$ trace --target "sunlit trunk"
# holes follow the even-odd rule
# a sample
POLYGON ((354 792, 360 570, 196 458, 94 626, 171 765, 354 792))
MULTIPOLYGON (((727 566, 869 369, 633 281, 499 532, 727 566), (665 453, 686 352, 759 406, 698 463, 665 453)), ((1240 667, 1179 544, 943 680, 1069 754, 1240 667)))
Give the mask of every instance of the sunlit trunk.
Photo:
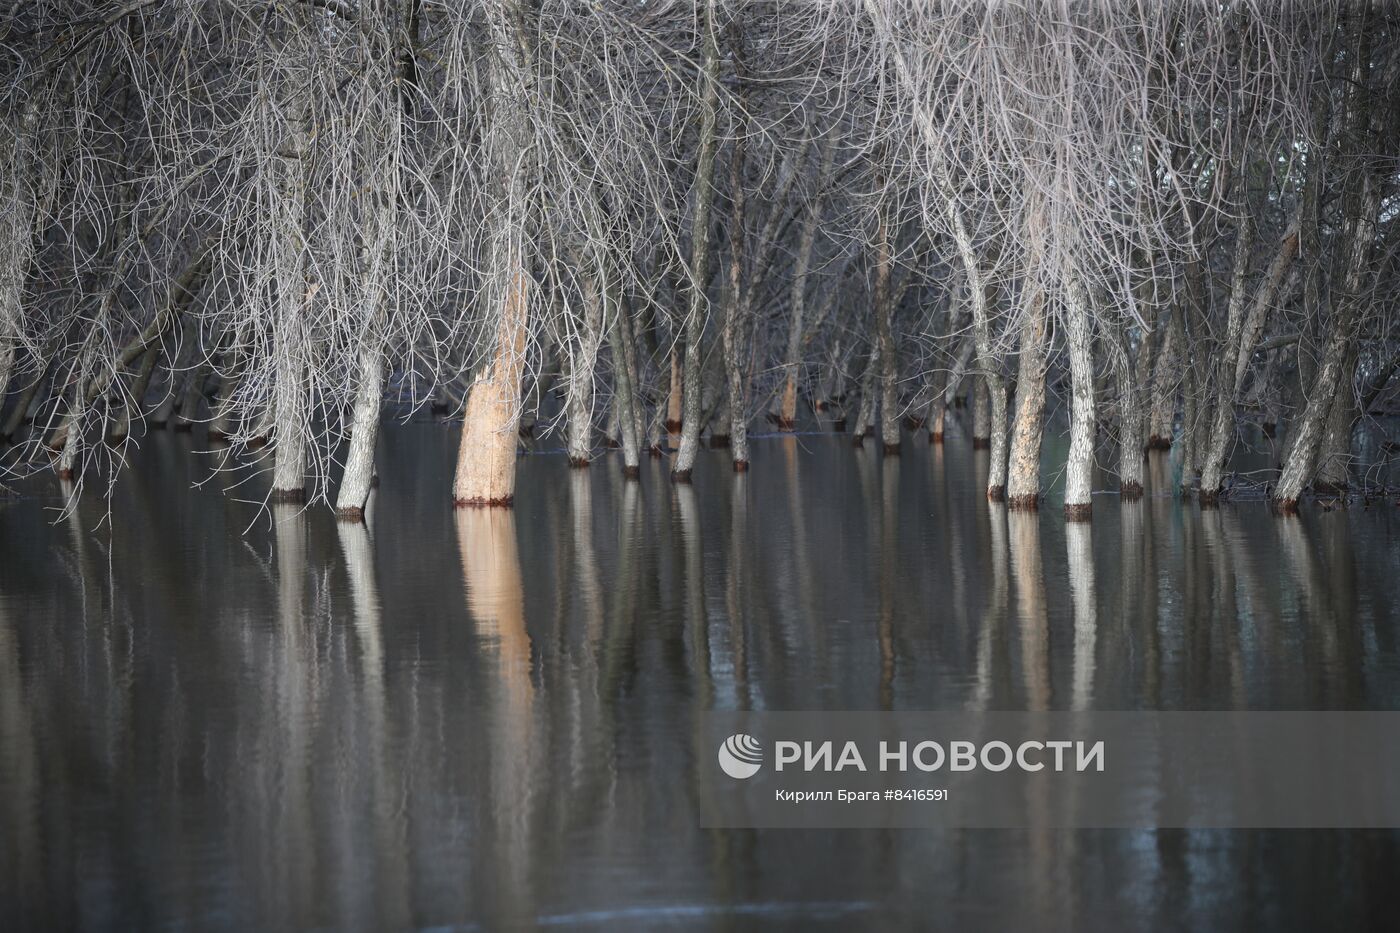
POLYGON ((491 211, 487 263, 487 298, 497 320, 492 358, 477 376, 468 395, 453 489, 453 502, 459 506, 509 506, 513 503, 523 367, 528 324, 531 280, 526 252, 528 214, 527 195, 530 168, 525 155, 529 148, 529 126, 520 92, 524 76, 516 51, 514 11, 506 5, 492 5, 488 15, 493 47, 487 71, 489 83, 487 109, 496 125, 489 157, 499 177, 491 211))

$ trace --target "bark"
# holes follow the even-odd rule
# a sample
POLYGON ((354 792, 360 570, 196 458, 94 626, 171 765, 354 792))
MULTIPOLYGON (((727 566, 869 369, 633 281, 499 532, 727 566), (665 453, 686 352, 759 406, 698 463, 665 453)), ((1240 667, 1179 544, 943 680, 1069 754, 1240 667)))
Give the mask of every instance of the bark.
POLYGON ((32 139, 39 97, 35 93, 24 107, 18 120, 11 126, 0 128, 3 140, 0 146, 0 404, 5 397, 12 374, 16 351, 22 342, 23 326, 22 298, 35 250, 35 233, 36 203, 31 176, 33 166, 32 139))
POLYGON ((337 517, 348 521, 362 521, 374 479, 374 453, 378 434, 383 383, 383 355, 377 344, 363 347, 360 357, 359 383, 352 412, 350 442, 343 476, 336 503, 337 517))
POLYGON ((972 391, 973 449, 989 449, 991 441, 992 404, 986 378, 980 374, 974 376, 972 391))
MULTIPOLYGON (((1307 393, 1307 405, 1294 428, 1290 449, 1272 500, 1283 513, 1294 512, 1304 487, 1313 477, 1318 450, 1339 391, 1354 392, 1354 386, 1342 382, 1349 372, 1348 361, 1355 359, 1355 335, 1364 300, 1363 283, 1371 258, 1382 191, 1370 159, 1356 158, 1346 186, 1343 202, 1343 220, 1339 249, 1339 295, 1334 304, 1331 325, 1321 361, 1307 393)), ((1364 153, 1373 143, 1363 131, 1369 126, 1368 72, 1371 67, 1369 17, 1364 10, 1357 25, 1357 44, 1347 96, 1345 141, 1355 154, 1364 153)))
POLYGON ((494 46, 488 65, 488 111, 497 125, 489 155, 499 180, 492 212, 488 258, 489 298, 498 316, 493 358, 475 379, 468 396, 453 490, 454 503, 459 506, 508 506, 513 504, 523 364, 529 315, 530 278, 526 249, 529 126, 522 99, 524 79, 515 41, 513 4, 493 4, 487 13, 494 46))
POLYGON ((234 400, 247 363, 242 353, 227 355, 232 357, 230 373, 220 377, 220 384, 213 405, 213 418, 208 431, 208 440, 213 441, 226 441, 235 434, 237 406, 234 400))
POLYGON ((899 403, 898 394, 898 355, 893 338, 891 321, 894 301, 891 288, 891 269, 892 261, 888 222, 882 213, 877 224, 875 240, 875 269, 873 302, 876 318, 876 334, 879 344, 881 438, 885 454, 898 454, 900 449, 899 403))
POLYGON ((1043 292, 1037 288, 1029 297, 1021 329, 1017 381, 1015 413, 1009 462, 1008 503, 1010 509, 1034 509, 1038 507, 1040 492, 1040 459, 1046 398, 1046 348, 1048 343, 1049 329, 1043 292))
POLYGON ((161 346, 153 345, 143 353, 140 366, 125 399, 117 408, 112 423, 107 432, 107 441, 112 444, 120 443, 129 436, 133 409, 139 414, 142 409, 145 397, 161 353, 161 346))
POLYGON ((666 398, 664 426, 666 433, 679 434, 682 429, 683 407, 683 383, 681 361, 681 353, 673 349, 669 356, 669 378, 666 398))
POLYGON ((745 216, 744 173, 745 143, 742 133, 734 140, 730 168, 730 194, 732 209, 729 225, 729 247, 728 292, 722 329, 722 339, 727 386, 729 423, 727 427, 731 446, 733 467, 736 472, 744 472, 748 466, 746 381, 744 371, 744 360, 746 345, 745 332, 750 310, 751 292, 744 276, 745 216))
POLYGON ((711 251, 710 236, 710 215, 713 198, 719 63, 715 32, 714 11, 715 0, 706 0, 700 22, 703 65, 701 96, 700 137, 695 184, 695 208, 693 213, 691 235, 691 262, 683 380, 684 402, 680 445, 672 473, 673 481, 689 482, 698 451, 701 423, 701 344, 708 308, 705 291, 709 280, 711 251))
POLYGON ((1214 504, 1220 496, 1224 470, 1236 432, 1235 407, 1243 387, 1253 353, 1267 323, 1269 313, 1279 297, 1297 251, 1298 237, 1296 223, 1288 232, 1246 312, 1246 300, 1244 294, 1244 270, 1250 238, 1245 236, 1243 248, 1237 243, 1234 282, 1227 314, 1227 327, 1223 343, 1218 350, 1214 415, 1208 442, 1204 451, 1200 494, 1202 505, 1214 504))
POLYGON ((12 441, 26 422, 27 412, 45 383, 49 380, 49 366, 46 364, 32 381, 28 383, 17 399, 0 432, 0 441, 8 442, 12 441))
POLYGON ((1151 394, 1147 446, 1148 450, 1168 450, 1172 445, 1177 398, 1181 378, 1180 349, 1183 339, 1180 303, 1176 302, 1167 322, 1160 352, 1157 357, 1151 383, 1151 394))
POLYGON ((794 262, 791 285, 787 343, 784 366, 784 379, 778 418, 779 431, 792 431, 795 427, 799 377, 804 336, 807 283, 813 248, 822 211, 823 199, 822 189, 831 172, 836 146, 827 143, 816 183, 817 187, 806 207, 794 262))
POLYGON ((1353 353, 1345 362, 1336 395, 1328 415, 1326 428, 1319 448, 1318 463, 1312 487, 1318 494, 1343 495, 1349 487, 1352 437, 1359 410, 1355 388, 1356 357, 1353 353))
POLYGON ((635 356, 630 333, 630 306, 618 293, 614 299, 614 309, 609 330, 614 369, 614 392, 618 407, 620 438, 623 454, 623 473, 627 479, 640 479, 640 451, 643 429, 637 389, 638 381, 635 369, 635 356))
POLYGON ((593 423, 594 385, 597 358, 603 335, 604 300, 606 289, 600 285, 597 273, 589 273, 584 278, 582 299, 584 316, 580 331, 570 345, 571 357, 566 395, 568 416, 568 456, 571 467, 580 468, 589 466, 593 423))
POLYGON ((1067 286, 1064 304, 1067 342, 1071 380, 1070 427, 1070 449, 1066 468, 1065 515, 1067 520, 1086 520, 1091 517, 1094 456, 1094 439, 1096 431, 1092 342, 1092 329, 1086 295, 1082 286, 1077 280, 1072 280, 1067 286))
POLYGON ((862 447, 864 438, 871 433, 876 411, 876 388, 877 374, 880 368, 878 342, 871 345, 859 387, 860 400, 856 422, 853 433, 853 445, 862 447))

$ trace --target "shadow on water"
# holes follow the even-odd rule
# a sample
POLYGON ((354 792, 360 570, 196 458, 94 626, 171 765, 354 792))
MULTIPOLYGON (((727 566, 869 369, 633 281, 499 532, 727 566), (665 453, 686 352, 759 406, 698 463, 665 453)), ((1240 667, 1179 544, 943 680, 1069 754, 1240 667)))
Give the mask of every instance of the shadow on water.
MULTIPOLYGON (((954 831, 717 831, 698 828, 717 790, 699 719, 709 709, 1400 709, 1400 553, 1396 509, 1360 508, 1278 521, 1256 502, 1205 512, 1161 494, 1130 504, 1099 495, 1092 525, 1065 525, 1054 502, 1034 514, 985 502, 986 455, 952 432, 944 446, 908 443, 898 459, 816 435, 756 439, 750 473, 732 474, 724 451, 704 452, 693 487, 669 484, 664 460, 645 463, 641 483, 623 481, 610 458, 573 472, 558 455, 522 458, 514 511, 449 510, 444 497, 455 437, 436 425, 389 428, 366 525, 337 524, 324 510, 261 509, 255 485, 209 474, 179 437, 152 437, 110 503, 88 495, 63 516, 63 490, 46 487, 0 506, 0 928, 709 928, 916 927, 937 919, 959 926, 1369 926, 1388 914, 1400 852, 1395 833, 954 831)), ((1169 458, 1154 454, 1147 470, 1155 491, 1174 487, 1169 458)))

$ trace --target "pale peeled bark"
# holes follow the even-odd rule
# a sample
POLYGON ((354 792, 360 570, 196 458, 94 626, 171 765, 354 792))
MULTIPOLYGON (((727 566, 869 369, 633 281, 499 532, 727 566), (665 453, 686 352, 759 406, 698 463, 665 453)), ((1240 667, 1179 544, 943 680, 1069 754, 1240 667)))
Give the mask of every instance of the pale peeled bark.
POLYGON ((1011 509, 1033 509, 1038 507, 1040 488, 1040 460, 1046 399, 1046 349, 1049 335, 1048 320, 1043 293, 1038 290, 1029 298, 1021 329, 1015 411, 1008 471, 1008 504, 1011 509))
POLYGON ((1096 432, 1092 343, 1092 330, 1086 296, 1080 283, 1071 280, 1066 290, 1065 302, 1066 334, 1071 375, 1070 448, 1066 471, 1065 506, 1066 519, 1085 520, 1091 516, 1094 457, 1094 438, 1096 432))
POLYGON ((376 346, 362 349, 360 360, 360 378, 351 419, 351 434, 344 472, 336 504, 337 516, 347 520, 363 520, 364 512, 373 484, 375 468, 375 449, 379 427, 381 400, 383 388, 383 355, 376 346))
POLYGON ((498 315, 494 358, 478 375, 468 395, 453 489, 454 503, 459 506, 508 506, 513 503, 523 369, 529 314, 530 278, 525 248, 528 207, 526 201, 529 164, 526 157, 530 144, 529 123, 518 91, 523 80, 515 33, 517 12, 510 4, 496 3, 487 10, 493 50, 488 65, 488 110, 496 124, 490 158, 500 180, 492 213, 488 251, 489 297, 498 315))
POLYGON ((453 488, 454 503, 467 506, 508 506, 513 504, 519 409, 528 309, 528 275, 518 264, 520 255, 515 251, 513 259, 516 265, 507 288, 497 338, 496 356, 477 378, 469 392, 453 488))

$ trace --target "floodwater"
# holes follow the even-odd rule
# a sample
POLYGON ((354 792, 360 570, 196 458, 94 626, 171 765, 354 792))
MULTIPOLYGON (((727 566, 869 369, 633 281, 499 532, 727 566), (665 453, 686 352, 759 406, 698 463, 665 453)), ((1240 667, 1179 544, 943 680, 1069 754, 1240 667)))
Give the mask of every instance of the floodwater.
MULTIPOLYGON (((693 488, 670 485, 663 461, 646 462, 641 484, 623 483, 613 454, 587 471, 570 471, 561 454, 523 457, 514 511, 451 510, 447 498, 457 431, 437 424, 387 428, 368 527, 336 524, 326 507, 262 509, 260 484, 210 472, 185 435, 151 434, 108 502, 91 489, 65 518, 62 491, 47 477, 20 484, 25 496, 0 503, 0 929, 896 929, 931 926, 1090 929, 1364 928, 1390 922, 1396 907, 1400 833, 1321 831, 722 831, 701 829, 702 776, 714 752, 696 742, 704 709, 1400 709, 1400 510, 1389 502, 1277 520, 1261 502, 1235 502, 1208 513, 1161 495, 1131 505, 1098 495, 1093 526, 1066 527, 1053 500, 1040 516, 1008 515, 981 497, 982 456, 956 435, 941 449, 908 440, 899 459, 827 435, 756 439, 751 473, 733 475, 723 451, 705 452, 693 488)), ((1168 462, 1157 456, 1151 478, 1166 489, 1168 462)))

